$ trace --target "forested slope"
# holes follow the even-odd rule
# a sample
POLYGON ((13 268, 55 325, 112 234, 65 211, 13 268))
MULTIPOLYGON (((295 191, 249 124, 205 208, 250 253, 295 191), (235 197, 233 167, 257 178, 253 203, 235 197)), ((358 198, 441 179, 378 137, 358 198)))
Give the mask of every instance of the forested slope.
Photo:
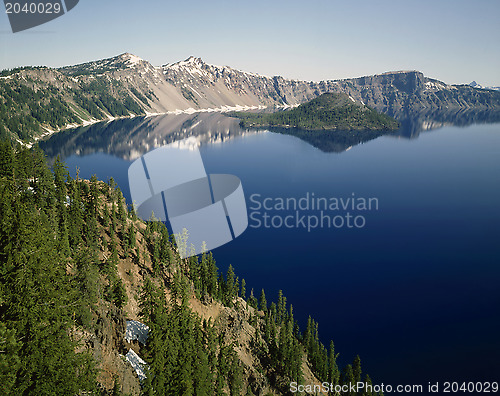
POLYGON ((254 290, 247 291, 245 281, 237 277, 231 266, 225 275, 220 274, 211 253, 180 260, 174 240, 161 222, 142 222, 126 207, 122 194, 113 181, 83 180, 69 176, 64 164, 57 160, 50 172, 41 149, 11 148, 10 142, 0 143, 0 344, 0 378, 4 395, 146 394, 177 395, 245 395, 288 394, 290 381, 318 384, 321 380, 343 385, 361 380, 361 365, 358 357, 351 364, 339 370, 333 344, 327 349, 320 343, 317 323, 309 319, 305 330, 301 331, 286 298, 280 292, 276 302, 268 304, 263 290, 256 299, 254 290), (149 326, 150 331, 146 346, 125 342, 125 319, 140 320, 149 326), (134 349, 149 365, 148 378, 141 383, 123 356, 129 348, 134 349))
MULTIPOLYGON (((132 90, 126 87, 118 80, 113 80, 102 76, 80 81, 74 78, 69 78, 56 70, 44 67, 28 67, 4 72, 0 79, 0 138, 13 138, 30 141, 35 137, 39 137, 48 131, 62 129, 72 125, 76 126, 86 122, 116 117, 144 114, 144 111, 132 90)), ((137 92, 140 99, 147 100, 137 92)))

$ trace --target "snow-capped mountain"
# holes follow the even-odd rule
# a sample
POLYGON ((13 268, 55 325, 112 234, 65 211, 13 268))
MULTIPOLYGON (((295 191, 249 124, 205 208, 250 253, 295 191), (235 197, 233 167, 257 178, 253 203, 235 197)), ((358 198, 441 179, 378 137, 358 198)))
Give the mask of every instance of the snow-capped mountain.
POLYGON ((351 79, 315 82, 292 80, 277 76, 270 77, 242 71, 226 66, 211 65, 196 57, 190 57, 186 60, 161 66, 155 66, 133 54, 125 53, 114 57, 56 69, 30 67, 0 72, 0 97, 10 97, 9 106, 0 118, 0 133, 23 138, 41 134, 48 130, 57 130, 69 126, 94 122, 98 120, 142 114, 188 113, 239 110, 295 106, 310 100, 326 92, 342 92, 348 94, 352 99, 381 111, 394 114, 402 109, 413 110, 421 108, 477 108, 481 109, 500 108, 500 92, 483 89, 477 89, 467 85, 451 85, 426 77, 419 71, 399 71, 351 79), (22 100, 16 92, 21 90, 26 94, 22 100), (43 114, 39 118, 28 114, 43 114))
POLYGON ((108 72, 117 71, 126 68, 139 68, 145 65, 149 65, 149 63, 135 55, 129 53, 125 53, 114 57, 106 59, 88 62, 81 64, 63 67, 58 69, 65 74, 76 76, 82 75, 101 74, 108 72))

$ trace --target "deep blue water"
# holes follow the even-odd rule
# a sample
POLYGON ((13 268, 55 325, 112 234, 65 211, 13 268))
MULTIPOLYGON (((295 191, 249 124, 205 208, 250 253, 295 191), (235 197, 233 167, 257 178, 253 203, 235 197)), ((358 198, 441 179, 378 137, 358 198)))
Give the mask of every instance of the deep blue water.
MULTIPOLYGON (((265 197, 300 198, 313 193, 317 197, 375 197, 378 201, 378 210, 355 212, 364 216, 366 223, 363 228, 318 228, 308 232, 303 228, 252 228, 255 222, 236 240, 213 251, 218 264, 224 271, 231 262, 239 276, 247 281, 247 292, 253 287, 256 297, 264 287, 268 300, 277 300, 278 289, 282 289, 304 330, 307 314, 319 322, 320 337, 326 345, 333 338, 342 363, 349 363, 357 353, 361 356, 363 368, 377 384, 426 384, 430 381, 499 380, 500 361, 500 123, 462 127, 446 127, 421 134, 418 139, 408 140, 385 136, 354 147, 344 153, 326 153, 295 137, 272 133, 249 134, 215 144, 204 144, 200 150, 208 173, 232 173, 242 180, 250 215, 256 205, 248 200, 253 193, 265 197)), ((77 165, 82 177, 87 178, 94 174, 105 181, 112 175, 129 200, 127 169, 130 162, 105 153, 97 153, 84 156, 72 155, 65 159, 72 176, 77 165)), ((319 215, 318 211, 310 210, 301 214, 319 215)), ((267 211, 272 216, 285 214, 279 211, 267 211)))

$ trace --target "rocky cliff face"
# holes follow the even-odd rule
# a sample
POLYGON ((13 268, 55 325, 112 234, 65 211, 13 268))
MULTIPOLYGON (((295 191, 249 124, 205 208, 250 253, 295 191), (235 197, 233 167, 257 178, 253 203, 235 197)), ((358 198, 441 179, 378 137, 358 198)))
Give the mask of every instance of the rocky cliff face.
POLYGON ((37 136, 48 130, 58 130, 69 126, 94 122, 98 120, 142 114, 153 114, 206 112, 294 106, 310 100, 326 92, 344 92, 354 99, 385 113, 396 114, 401 110, 454 108, 461 109, 500 109, 500 92, 474 88, 468 85, 451 85, 426 77, 419 71, 401 71, 357 78, 333 81, 310 82, 286 79, 279 76, 269 77, 241 71, 225 66, 208 65, 199 58, 191 57, 184 61, 156 67, 134 55, 126 53, 113 58, 58 69, 40 68, 3 72, 0 78, 0 134, 9 133, 17 138, 25 133, 18 125, 27 117, 40 128, 32 135, 37 136), (44 92, 43 98, 25 103, 16 103, 20 98, 14 93, 21 90, 30 98, 37 92, 44 92), (50 116, 50 104, 61 108, 53 120, 50 116), (37 116, 41 107, 44 111, 41 116, 37 116))
POLYGON ((382 111, 393 112, 402 108, 500 108, 500 95, 494 92, 475 89, 465 85, 461 86, 449 85, 443 82, 426 77, 419 71, 406 71, 390 72, 378 75, 343 80, 314 82, 291 80, 278 76, 272 78, 244 72, 227 67, 208 65, 198 58, 192 57, 184 61, 162 67, 167 82, 177 87, 191 103, 202 108, 206 105, 219 106, 223 104, 231 106, 238 105, 292 106, 306 102, 326 92, 344 92, 356 100, 382 111))
POLYGON ((500 107, 500 97, 497 93, 489 91, 482 91, 463 85, 448 85, 443 82, 426 77, 419 71, 401 71, 340 81, 336 82, 339 90, 350 95, 355 99, 381 111, 393 114, 402 109, 416 109, 475 108, 479 109, 496 108, 500 107))

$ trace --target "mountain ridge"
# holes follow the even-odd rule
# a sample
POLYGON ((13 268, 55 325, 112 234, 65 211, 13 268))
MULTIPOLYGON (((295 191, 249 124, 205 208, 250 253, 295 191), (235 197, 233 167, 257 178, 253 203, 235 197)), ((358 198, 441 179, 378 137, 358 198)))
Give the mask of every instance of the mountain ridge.
POLYGON ((31 68, 17 69, 0 72, 0 134, 17 139, 32 140, 45 134, 66 128, 113 118, 162 114, 241 110, 296 106, 309 101, 324 93, 345 93, 358 102, 385 113, 395 113, 403 108, 408 110, 436 108, 500 109, 500 92, 478 89, 465 85, 451 85, 425 76, 420 71, 403 71, 387 72, 383 74, 338 80, 327 80, 318 82, 287 79, 281 76, 270 77, 238 70, 227 66, 211 65, 196 57, 192 56, 182 61, 156 66, 132 53, 124 53, 114 57, 58 68, 31 68))
POLYGON ((480 89, 493 90, 500 91, 500 86, 482 86, 482 85, 477 83, 476 81, 472 81, 472 82, 468 84, 470 86, 474 88, 480 89))

